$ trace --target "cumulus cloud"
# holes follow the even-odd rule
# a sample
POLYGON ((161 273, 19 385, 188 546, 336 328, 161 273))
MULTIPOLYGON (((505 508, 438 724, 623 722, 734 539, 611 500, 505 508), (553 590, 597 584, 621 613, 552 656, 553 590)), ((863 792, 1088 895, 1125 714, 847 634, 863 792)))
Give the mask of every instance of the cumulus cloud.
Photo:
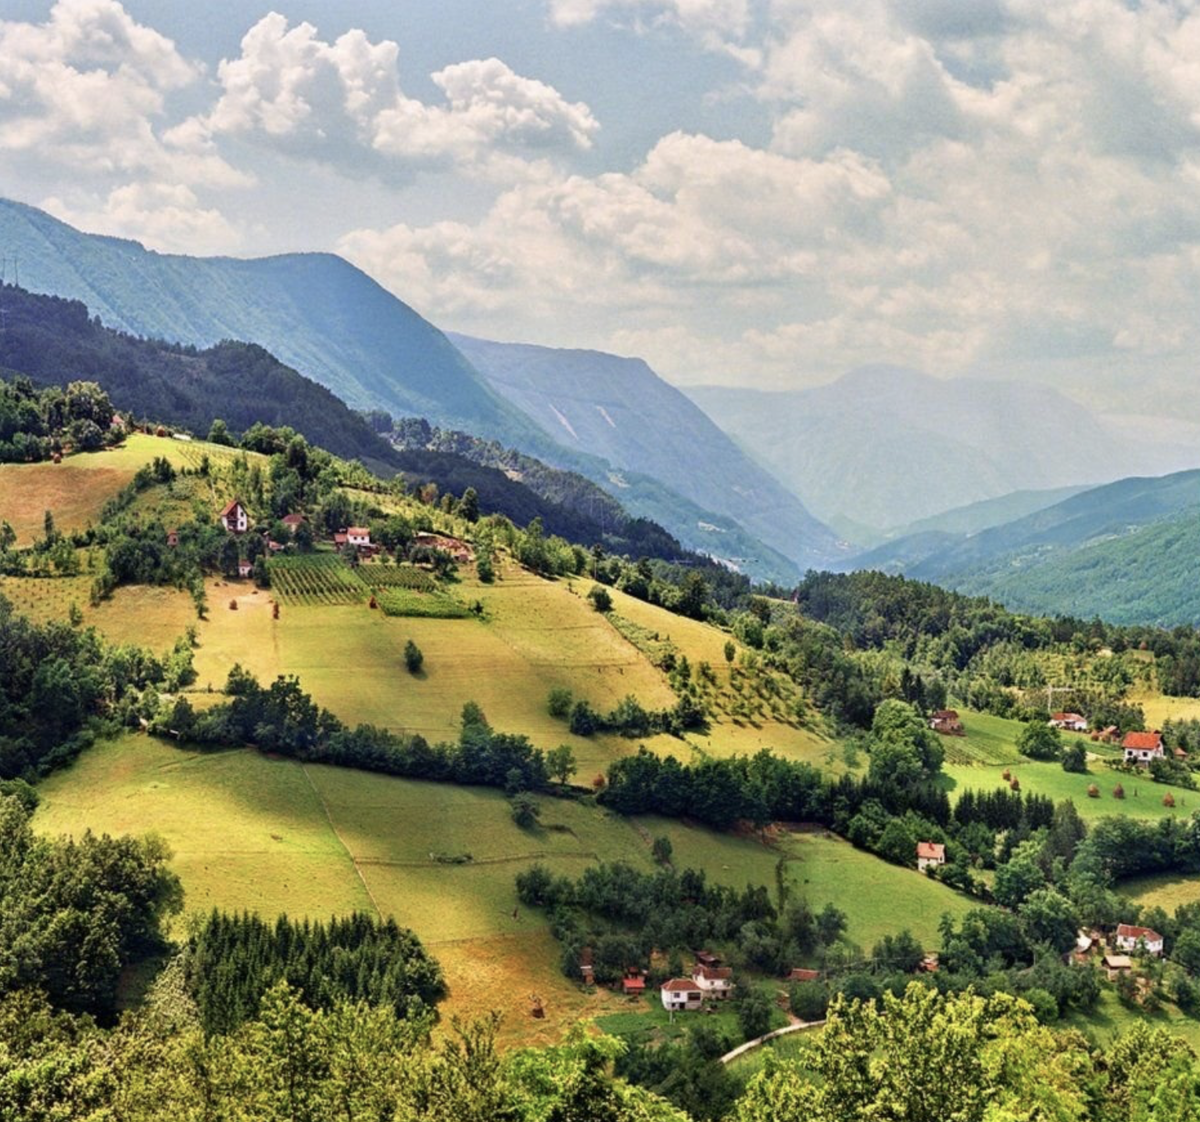
POLYGON ((548 0, 548 10, 552 22, 559 27, 571 27, 589 23, 606 11, 646 14, 658 19, 674 22, 684 27, 704 32, 717 31, 738 37, 745 33, 750 17, 750 0, 548 0))
POLYGON ((101 199, 90 199, 79 202, 50 197, 41 201, 41 207, 64 221, 90 232, 131 238, 161 252, 194 252, 198 246, 209 253, 235 250, 241 241, 241 234, 217 209, 203 206, 194 192, 186 185, 150 184, 130 184, 114 189, 101 199))
POLYGON ((390 41, 371 42, 362 30, 351 30, 329 43, 308 22, 291 27, 284 16, 271 12, 250 29, 242 40, 240 57, 222 61, 217 71, 222 93, 212 110, 183 124, 174 136, 179 142, 205 146, 225 135, 253 137, 291 155, 360 164, 365 161, 378 171, 431 164, 485 164, 493 157, 530 158, 556 151, 575 151, 588 148, 599 125, 586 105, 570 102, 547 84, 517 74, 497 58, 469 60, 446 67, 431 76, 445 96, 445 104, 431 105, 405 95, 400 84, 398 44, 390 41))
POLYGON ((61 164, 77 174, 118 175, 136 173, 181 176, 192 182, 233 183, 242 178, 218 157, 185 157, 158 136, 153 125, 164 117, 167 96, 197 80, 199 68, 181 56, 169 39, 134 20, 116 0, 58 0, 44 24, 0 21, 0 152, 61 164))

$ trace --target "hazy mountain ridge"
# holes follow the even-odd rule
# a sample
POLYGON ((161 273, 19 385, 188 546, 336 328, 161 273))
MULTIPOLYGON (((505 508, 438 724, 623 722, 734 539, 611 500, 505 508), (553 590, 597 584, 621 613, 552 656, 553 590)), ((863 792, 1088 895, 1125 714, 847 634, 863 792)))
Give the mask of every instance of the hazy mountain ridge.
POLYGON ((1113 425, 1055 391, 1019 384, 958 379, 946 381, 903 368, 879 366, 855 369, 834 383, 803 391, 771 392, 712 387, 690 387, 687 394, 797 493, 819 518, 845 517, 883 530, 895 529, 965 506, 1022 491, 1102 483, 1119 478, 1196 466, 1200 454, 1188 447, 1123 438, 1113 425))
POLYGON ((1200 587, 1195 580, 1196 558, 1200 553, 1200 469, 1154 478, 1133 477, 1088 490, 1007 524, 969 536, 954 536, 930 531, 898 539, 856 558, 853 567, 898 572, 969 594, 988 596, 1015 610, 1086 617, 1099 616, 1112 622, 1177 626, 1200 625, 1200 587))
POLYGON ((820 523, 788 489, 743 451, 694 403, 659 377, 644 361, 599 352, 491 342, 454 334, 449 336, 494 388, 563 444, 601 457, 618 468, 657 478, 691 502, 731 519, 803 568, 828 564, 845 552, 832 530, 820 523))
POLYGON ((34 208, 0 198, 0 243, 8 255, 19 256, 22 285, 29 290, 81 300, 111 328, 206 348, 228 338, 254 342, 357 408, 380 407, 397 414, 417 415, 494 438, 526 443, 534 451, 550 443, 524 416, 493 393, 443 333, 348 262, 332 254, 293 254, 259 259, 201 258, 155 253, 131 241, 82 233, 34 208))
MULTIPOLYGON (((232 338, 254 342, 355 407, 381 409, 396 417, 413 416, 517 448, 559 468, 581 471, 611 493, 632 514, 661 524, 689 548, 724 559, 761 578, 788 582, 799 576, 793 549, 772 549, 739 523, 735 514, 680 494, 646 473, 632 474, 628 465, 612 466, 584 448, 568 447, 492 389, 445 335, 347 261, 330 254, 294 254, 262 259, 200 258, 155 253, 132 241, 82 233, 34 208, 0 199, 0 243, 9 261, 19 256, 22 283, 30 289, 82 301, 89 311, 117 330, 202 347, 232 338)), ((800 522, 818 544, 804 562, 822 562, 835 553, 834 535, 819 524, 800 522)), ((780 488, 785 503, 794 501, 780 488)))

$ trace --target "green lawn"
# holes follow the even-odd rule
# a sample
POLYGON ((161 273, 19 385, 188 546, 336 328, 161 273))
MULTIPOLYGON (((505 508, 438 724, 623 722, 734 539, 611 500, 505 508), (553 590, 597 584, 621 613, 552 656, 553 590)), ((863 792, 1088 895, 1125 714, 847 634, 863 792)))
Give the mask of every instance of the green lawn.
POLYGON ((1114 986, 1106 984, 1101 988, 1101 998, 1096 1008, 1086 1014, 1073 1014, 1060 1022, 1063 1027, 1075 1028, 1093 1035, 1100 1044, 1105 1045, 1140 1021, 1147 1022, 1150 1026, 1165 1028, 1195 1049, 1200 1049, 1200 1021, 1183 1014, 1176 1006, 1167 1003, 1159 1013, 1150 1016, 1137 1008, 1128 1008, 1120 1002, 1114 986))
MULTIPOLYGON (((1200 793, 1155 783, 1147 777, 1130 776, 1113 770, 1094 760, 1085 775, 1065 772, 1059 763, 1027 760, 1009 766, 1010 774, 1018 779, 1023 792, 1044 795, 1056 801, 1071 799, 1084 818, 1123 814, 1144 819, 1155 819, 1175 815, 1186 817, 1200 807, 1200 793), (1114 799, 1112 792, 1119 782, 1127 794, 1123 800, 1114 799), (1170 791, 1177 805, 1172 809, 1163 806, 1162 799, 1170 791), (1086 791, 1093 782, 1100 790, 1100 798, 1090 798, 1086 791)), ((1004 768, 975 765, 947 765, 943 768, 952 799, 956 792, 966 789, 984 790, 1007 785, 1002 774, 1004 768)))
POLYGON ((644 818, 639 821, 652 836, 666 835, 671 841, 675 868, 703 867, 711 879, 740 889, 748 884, 766 885, 776 901, 776 866, 782 857, 791 893, 805 898, 816 910, 831 902, 848 916, 847 938, 867 950, 884 935, 907 928, 927 947, 937 946, 939 919, 945 912, 958 916, 981 904, 915 871, 890 864, 832 835, 813 833, 787 834, 777 846, 767 846, 754 839, 717 834, 668 819, 644 818))

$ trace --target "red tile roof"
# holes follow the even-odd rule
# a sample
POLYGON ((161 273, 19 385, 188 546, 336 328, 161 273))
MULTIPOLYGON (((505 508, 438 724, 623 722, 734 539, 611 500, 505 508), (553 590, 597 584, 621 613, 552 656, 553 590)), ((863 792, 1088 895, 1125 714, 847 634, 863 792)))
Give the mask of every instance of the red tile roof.
POLYGON ((945 853, 945 844, 928 842, 918 842, 917 847, 917 857, 927 859, 944 859, 945 853))
POLYGON ((623 979, 623 988, 626 992, 637 991, 644 991, 646 984, 645 978, 638 976, 631 976, 623 979))
POLYGON ((240 500, 235 498, 221 511, 219 517, 222 518, 232 514, 237 508, 244 506, 240 502, 240 500))
POLYGON ((1128 732, 1122 742, 1122 747, 1127 749, 1150 750, 1160 750, 1162 746, 1162 736, 1160 732, 1128 732))
POLYGON ((283 517, 280 521, 287 526, 298 526, 306 521, 305 516, 301 514, 290 514, 283 517))
POLYGON ((937 711, 932 715, 932 719, 942 721, 955 720, 959 720, 959 714, 954 710, 937 711))
POLYGON ((699 976, 706 979, 715 981, 732 979, 733 969, 729 967, 714 967, 697 964, 694 970, 693 977, 699 976))
POLYGON ((1118 938, 1138 940, 1143 939, 1148 943, 1162 941, 1162 936, 1151 929, 1144 927, 1125 924, 1119 924, 1116 933, 1118 938))
POLYGON ((676 993, 693 992, 699 992, 695 983, 690 979, 672 979, 662 984, 661 989, 664 992, 676 993))
POLYGON ((802 968, 793 968, 788 975, 788 979, 792 981, 805 982, 817 981, 820 977, 820 973, 818 970, 802 968))

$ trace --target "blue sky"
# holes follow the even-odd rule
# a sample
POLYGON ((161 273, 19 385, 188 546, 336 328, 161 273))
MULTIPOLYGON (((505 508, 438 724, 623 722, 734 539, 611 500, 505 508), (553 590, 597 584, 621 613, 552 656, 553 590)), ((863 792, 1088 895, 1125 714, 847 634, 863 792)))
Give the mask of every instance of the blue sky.
POLYGON ((0 23, 0 190, 90 230, 132 237, 163 251, 249 255, 316 248, 343 253, 440 326, 496 338, 639 353, 677 384, 719 382, 772 388, 818 384, 864 362, 907 364, 941 376, 986 376, 1047 382, 1097 406, 1200 420, 1193 356, 1200 352, 1200 21, 1193 4, 1082 0, 380 0, 176 3, 158 0, 7 0, 0 23))

